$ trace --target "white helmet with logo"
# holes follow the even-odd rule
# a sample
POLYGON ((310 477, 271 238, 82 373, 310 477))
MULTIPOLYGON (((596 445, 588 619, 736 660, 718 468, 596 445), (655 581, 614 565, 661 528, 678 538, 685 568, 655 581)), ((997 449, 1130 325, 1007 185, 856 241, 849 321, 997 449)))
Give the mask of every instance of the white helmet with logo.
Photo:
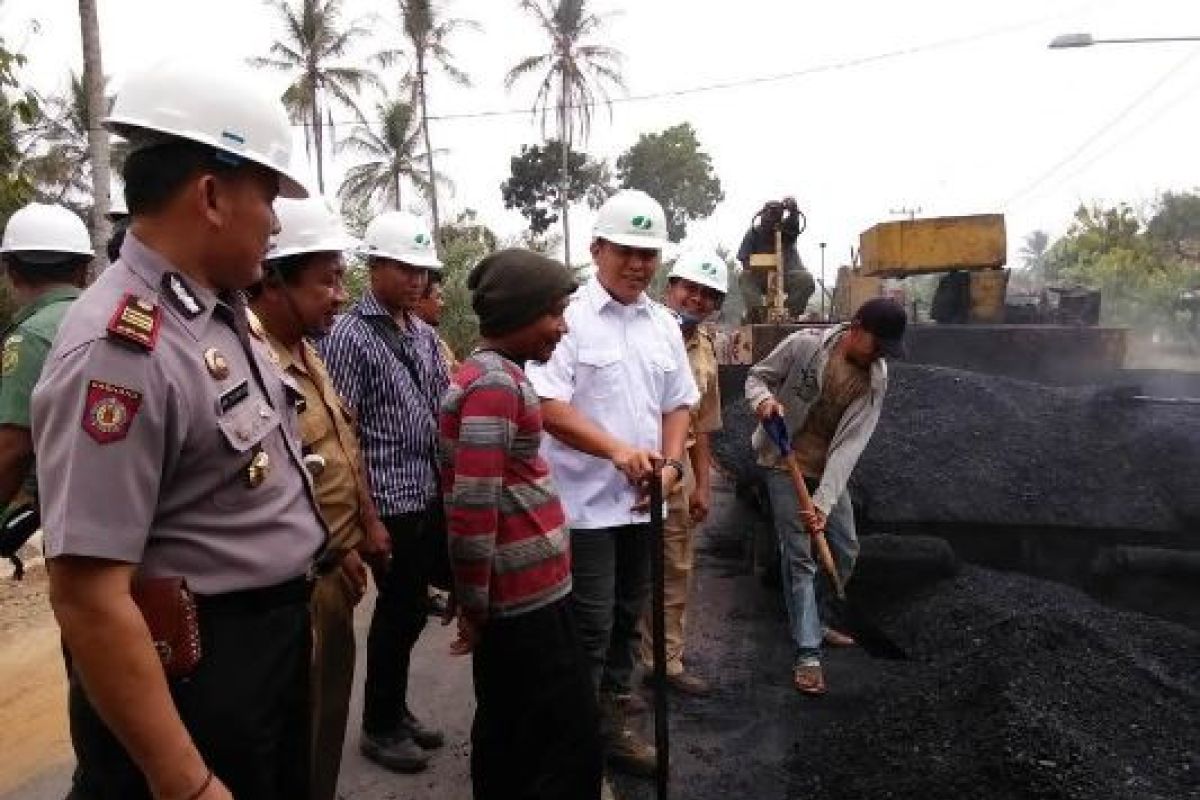
POLYGON ((281 100, 259 90, 245 71, 227 71, 173 59, 167 59, 130 76, 119 89, 109 115, 102 123, 107 129, 138 144, 170 136, 205 144, 219 151, 259 164, 279 175, 281 197, 307 198, 309 192, 290 167, 292 151, 292 130, 281 100))
POLYGON ((79 217, 62 206, 32 203, 16 211, 9 219, 5 227, 0 253, 35 253, 71 255, 93 257, 94 253, 87 228, 79 217))
POLYGON ((361 252, 365 257, 380 257, 394 260, 410 266, 431 269, 440 269, 442 265, 437 256, 432 235, 423 219, 411 213, 400 211, 388 211, 374 218, 367 227, 361 252))
POLYGON ((299 254, 331 252, 340 252, 358 248, 361 243, 345 231, 337 214, 330 208, 322 197, 314 196, 306 199, 277 199, 274 208, 280 227, 279 233, 272 238, 266 259, 271 260, 299 254))
POLYGON ((665 214, 661 205, 646 193, 639 190, 626 189, 615 194, 600 207, 593 231, 593 238, 605 240, 623 246, 660 250, 669 244, 665 214))
POLYGON ((714 251, 703 249, 684 252, 675 262, 667 278, 682 278, 716 290, 723 294, 728 293, 728 265, 714 251))

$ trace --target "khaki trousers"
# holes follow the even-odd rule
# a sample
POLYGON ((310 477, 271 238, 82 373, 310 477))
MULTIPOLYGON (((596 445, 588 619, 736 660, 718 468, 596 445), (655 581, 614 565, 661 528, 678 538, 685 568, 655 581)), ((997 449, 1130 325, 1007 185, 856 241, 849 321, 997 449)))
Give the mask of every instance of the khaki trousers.
MULTIPOLYGON (((694 557, 694 528, 687 510, 686 494, 680 493, 685 502, 679 503, 680 496, 673 497, 664 524, 664 610, 667 675, 677 675, 684 671, 683 658, 687 601, 690 588, 694 557)), ((639 627, 641 642, 641 661, 650 668, 654 662, 651 630, 652 601, 647 606, 639 627)))
POLYGON ((312 715, 311 719, 312 773, 310 799, 315 800, 335 800, 353 682, 356 652, 353 622, 354 612, 354 588, 343 570, 339 567, 317 579, 313 588, 311 603, 313 634, 313 658, 310 683, 312 715))

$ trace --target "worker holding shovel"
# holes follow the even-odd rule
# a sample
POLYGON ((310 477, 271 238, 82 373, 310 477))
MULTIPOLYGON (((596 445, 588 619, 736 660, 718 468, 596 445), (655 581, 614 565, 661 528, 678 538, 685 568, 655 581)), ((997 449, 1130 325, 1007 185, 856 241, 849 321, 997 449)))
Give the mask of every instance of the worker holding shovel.
POLYGON ((888 299, 878 297, 861 305, 850 323, 825 330, 807 328, 789 336, 749 372, 745 393, 761 424, 751 438, 760 464, 766 468, 766 482, 781 553, 781 572, 791 634, 798 652, 792 680, 796 690, 808 695, 824 695, 826 686, 820 658, 822 642, 838 647, 855 644, 848 635, 823 627, 814 585, 819 559, 835 568, 834 588, 839 591, 849 581, 858 551, 851 498, 848 489, 849 478, 878 421, 887 387, 886 357, 901 355, 907 318, 902 306, 888 299))

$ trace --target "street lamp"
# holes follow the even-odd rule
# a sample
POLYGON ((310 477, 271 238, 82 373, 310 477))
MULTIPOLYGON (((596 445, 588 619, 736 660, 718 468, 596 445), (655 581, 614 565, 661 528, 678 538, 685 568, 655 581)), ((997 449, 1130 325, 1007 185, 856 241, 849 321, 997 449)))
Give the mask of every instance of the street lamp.
POLYGON ((1056 36, 1049 44, 1049 49, 1066 49, 1087 47, 1098 44, 1130 44, 1195 42, 1200 41, 1200 36, 1141 37, 1123 38, 1097 39, 1088 33, 1069 33, 1056 36))

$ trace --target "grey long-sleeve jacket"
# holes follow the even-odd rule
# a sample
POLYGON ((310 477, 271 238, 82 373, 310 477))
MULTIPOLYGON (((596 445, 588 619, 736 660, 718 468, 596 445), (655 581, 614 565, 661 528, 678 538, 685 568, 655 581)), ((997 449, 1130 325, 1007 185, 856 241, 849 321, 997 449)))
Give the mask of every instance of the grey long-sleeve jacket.
MULTIPOLYGON (((801 429, 812 405, 820 396, 826 365, 836 343, 848 331, 848 324, 825 330, 803 329, 786 338, 765 358, 751 368, 745 384, 745 394, 752 410, 769 397, 774 396, 785 409, 785 422, 793 435, 801 429)), ((842 417, 831 443, 825 470, 813 502, 827 516, 845 490, 856 463, 878 423, 887 386, 887 367, 883 359, 873 362, 870 372, 871 390, 853 402, 842 417)), ((759 424, 751 438, 759 464, 768 467, 780 466, 781 460, 777 449, 759 424)))

